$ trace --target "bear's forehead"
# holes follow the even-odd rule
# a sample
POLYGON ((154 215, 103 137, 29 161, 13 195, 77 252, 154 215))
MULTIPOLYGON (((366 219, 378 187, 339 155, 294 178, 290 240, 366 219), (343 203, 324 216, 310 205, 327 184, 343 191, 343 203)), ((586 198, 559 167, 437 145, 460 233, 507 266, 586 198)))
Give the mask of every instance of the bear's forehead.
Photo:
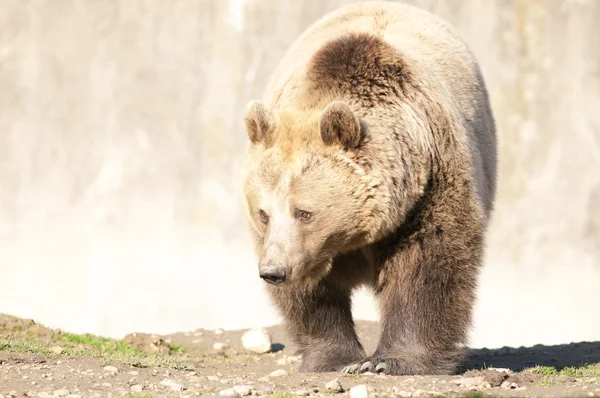
POLYGON ((279 151, 284 160, 291 163, 304 154, 309 151, 319 150, 323 145, 320 135, 319 124, 319 113, 307 111, 280 111, 278 114, 273 140, 273 147, 279 151))
POLYGON ((301 189, 306 186, 307 178, 315 183, 320 184, 318 175, 323 175, 319 171, 333 167, 331 163, 325 156, 309 151, 299 150, 291 154, 283 153, 278 147, 273 147, 266 150, 260 155, 252 173, 256 182, 264 189, 271 192, 276 192, 280 195, 295 191, 294 187, 301 189), (299 182, 304 180, 304 184, 299 182))

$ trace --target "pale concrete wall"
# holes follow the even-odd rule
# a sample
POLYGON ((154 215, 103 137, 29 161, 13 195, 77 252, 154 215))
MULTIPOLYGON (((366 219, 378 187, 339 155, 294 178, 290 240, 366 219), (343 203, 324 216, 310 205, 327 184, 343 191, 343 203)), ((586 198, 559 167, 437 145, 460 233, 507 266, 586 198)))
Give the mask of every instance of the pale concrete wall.
MULTIPOLYGON (((240 113, 248 100, 259 96, 267 78, 285 49, 303 29, 325 12, 348 1, 231 0, 107 2, 3 0, 0 17, 0 312, 35 318, 44 323, 68 329, 120 336, 131 331, 167 332, 202 327, 240 328, 279 321, 264 295, 246 233, 239 184, 239 160, 246 141, 240 113)), ((499 129, 500 149, 500 179, 497 208, 491 229, 486 268, 482 276, 473 345, 556 343, 600 339, 600 312, 597 308, 600 278, 600 1, 591 0, 570 1, 514 0, 416 0, 411 2, 445 17, 457 27, 480 60, 489 87, 499 129)), ((359 319, 377 319, 369 295, 360 295, 355 307, 359 319)))

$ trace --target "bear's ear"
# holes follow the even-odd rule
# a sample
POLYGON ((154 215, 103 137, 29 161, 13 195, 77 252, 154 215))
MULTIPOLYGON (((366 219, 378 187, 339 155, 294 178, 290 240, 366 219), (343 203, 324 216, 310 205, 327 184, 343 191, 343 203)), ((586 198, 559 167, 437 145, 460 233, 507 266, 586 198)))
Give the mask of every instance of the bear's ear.
POLYGON ((358 118, 346 103, 339 101, 334 101, 325 108, 321 116, 320 123, 320 130, 321 136, 325 144, 330 145, 337 144, 341 144, 345 149, 349 149, 357 147, 360 141, 361 130, 360 126, 360 122, 358 118))
POLYGON ((275 125, 275 120, 272 114, 264 105, 261 101, 253 100, 248 103, 245 111, 244 120, 247 133, 250 140, 253 144, 265 143, 267 139, 274 129, 275 125))

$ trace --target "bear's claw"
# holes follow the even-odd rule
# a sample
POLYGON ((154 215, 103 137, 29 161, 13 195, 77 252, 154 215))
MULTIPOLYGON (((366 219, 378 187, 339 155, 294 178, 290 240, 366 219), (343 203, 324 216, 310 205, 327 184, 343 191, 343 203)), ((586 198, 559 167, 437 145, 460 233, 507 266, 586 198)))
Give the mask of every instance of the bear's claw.
POLYGON ((343 368, 342 371, 344 373, 348 373, 348 374, 352 373, 356 373, 359 369, 360 367, 360 363, 354 363, 343 368))
POLYGON ((348 365, 343 368, 341 372, 351 374, 358 373, 373 372, 381 374, 396 375, 410 374, 409 370, 404 362, 394 359, 367 358, 359 362, 348 365))

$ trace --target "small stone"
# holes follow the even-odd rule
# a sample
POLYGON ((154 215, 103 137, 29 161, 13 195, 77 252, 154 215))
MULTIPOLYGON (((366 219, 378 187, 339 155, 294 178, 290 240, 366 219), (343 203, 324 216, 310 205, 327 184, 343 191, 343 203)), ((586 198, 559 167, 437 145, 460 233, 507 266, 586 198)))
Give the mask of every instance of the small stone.
POLYGON ((278 364, 276 365, 284 366, 282 365, 287 365, 288 363, 286 359, 287 358, 281 358, 279 359, 278 359, 276 363, 278 364))
POLYGON ((58 346, 52 346, 50 349, 50 351, 58 355, 62 354, 64 351, 64 349, 62 347, 58 346))
POLYGON ((342 386, 342 385, 338 379, 335 379, 331 381, 327 383, 326 383, 325 387, 327 391, 336 393, 343 392, 344 390, 342 386))
POLYGON ((234 386, 233 389, 240 397, 248 396, 251 395, 251 388, 250 386, 242 385, 240 386, 234 386))
POLYGON ((53 392, 53 395, 59 397, 65 397, 69 395, 70 393, 68 389, 62 388, 64 389, 58 389, 53 392))
POLYGON ((116 374, 118 373, 118 369, 116 367, 112 366, 106 366, 103 368, 105 372, 109 373, 116 374))
POLYGON ((393 387, 392 391, 394 394, 395 395, 404 398, 408 398, 412 396, 412 394, 410 391, 406 391, 401 389, 397 387, 393 387))
POLYGON ((219 396, 224 396, 237 397, 239 396, 236 391, 232 388, 228 389, 222 390, 219 392, 219 396))
POLYGON ((219 335, 220 335, 224 334, 224 330, 220 328, 219 328, 215 330, 214 329, 214 334, 219 335))
POLYGON ((512 374, 512 370, 511 370, 507 368, 488 368, 487 370, 500 372, 501 373, 503 372, 508 374, 512 374))
POLYGON ((107 382, 105 382, 101 384, 103 387, 108 388, 112 387, 112 384, 107 382))
POLYGON ((462 378, 453 380, 453 382, 461 387, 466 388, 472 391, 480 391, 487 388, 491 387, 490 383, 486 382, 482 377, 468 377, 466 378, 462 378))
POLYGON ((500 387, 504 389, 510 389, 511 387, 511 382, 507 381, 506 381, 502 382, 502 383, 500 387))
POLYGON ((303 356, 299 355, 297 356, 288 356, 286 359, 287 363, 290 364, 297 363, 301 361, 302 357, 303 356))
POLYGON ((132 392, 136 392, 137 393, 142 392, 143 388, 143 386, 138 384, 134 385, 132 385, 130 389, 131 389, 132 392))
POLYGON ((135 376, 139 375, 139 372, 137 371, 130 371, 129 374, 133 376, 135 376))
POLYGON ((288 372, 283 369, 278 369, 272 372, 271 372, 269 376, 274 377, 288 376, 288 372))
POLYGON ((272 388, 268 386, 264 385, 259 388, 259 393, 262 394, 267 395, 271 395, 273 392, 272 388))
POLYGON ((213 349, 216 351, 221 352, 225 351, 228 347, 228 345, 224 343, 218 342, 213 344, 213 349))
POLYGON ((170 379, 165 379, 160 382, 160 385, 170 388, 173 391, 181 391, 185 389, 184 385, 180 382, 176 380, 170 379))
POLYGON ((300 396, 307 396, 311 394, 306 390, 297 390, 295 393, 295 395, 300 396))
POLYGON ((269 333, 266 329, 262 328, 255 328, 247 331, 243 334, 241 338, 244 349, 248 351, 260 354, 267 353, 272 350, 272 344, 271 337, 269 333))
POLYGON ((361 385, 357 385, 351 388, 350 391, 350 398, 368 398, 369 394, 368 388, 366 385, 362 384, 361 385))
POLYGON ((218 381, 219 379, 219 377, 214 375, 210 375, 212 376, 208 376, 207 379, 211 381, 218 381))
POLYGON ((589 392, 588 395, 590 397, 594 397, 595 395, 595 393, 593 392, 589 392))

